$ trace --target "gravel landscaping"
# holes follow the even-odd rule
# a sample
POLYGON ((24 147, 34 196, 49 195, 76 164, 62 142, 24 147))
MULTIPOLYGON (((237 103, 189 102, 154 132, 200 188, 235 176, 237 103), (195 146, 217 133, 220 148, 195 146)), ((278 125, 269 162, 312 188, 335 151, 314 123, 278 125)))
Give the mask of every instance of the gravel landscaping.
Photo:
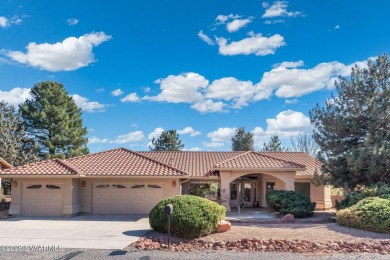
MULTIPOLYGON (((386 234, 381 234, 348 228, 339 226, 335 223, 324 223, 320 224, 306 223, 285 224, 249 223, 235 223, 230 231, 223 233, 215 233, 201 239, 187 240, 173 237, 171 251, 179 251, 186 252, 198 250, 224 250, 244 252, 281 252, 313 254, 348 253, 369 253, 390 254, 390 235, 386 234)), ((158 232, 150 231, 143 237, 128 247, 144 250, 156 250, 167 249, 167 235, 158 232)))

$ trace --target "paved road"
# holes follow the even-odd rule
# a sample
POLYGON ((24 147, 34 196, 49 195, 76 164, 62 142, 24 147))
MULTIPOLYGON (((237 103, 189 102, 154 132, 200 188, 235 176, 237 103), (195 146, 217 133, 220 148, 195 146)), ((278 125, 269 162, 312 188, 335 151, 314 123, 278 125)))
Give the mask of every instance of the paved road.
POLYGON ((0 252, 0 259, 8 260, 23 259, 38 259, 77 260, 83 260, 92 259, 96 260, 101 259, 138 259, 142 260, 157 259, 203 259, 229 259, 233 260, 242 259, 249 260, 253 259, 288 260, 313 259, 324 259, 328 260, 345 259, 360 259, 364 260, 379 259, 389 259, 389 255, 367 254, 349 254, 319 255, 307 255, 287 253, 258 253, 254 252, 248 253, 244 253, 225 251, 200 251, 187 253, 160 251, 142 251, 134 249, 128 249, 128 251, 102 250, 94 249, 67 249, 57 252, 0 252))
POLYGON ((0 251, 2 246, 20 246, 33 245, 58 246, 64 248, 80 248, 103 249, 122 249, 129 245, 150 230, 149 220, 145 216, 123 215, 93 215, 91 216, 78 216, 71 218, 12 218, 0 221, 0 251))

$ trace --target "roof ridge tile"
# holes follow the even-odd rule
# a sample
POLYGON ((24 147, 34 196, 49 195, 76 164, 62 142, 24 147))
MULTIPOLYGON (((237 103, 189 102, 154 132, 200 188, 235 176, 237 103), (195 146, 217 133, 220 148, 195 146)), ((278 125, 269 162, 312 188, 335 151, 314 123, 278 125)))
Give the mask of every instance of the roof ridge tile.
POLYGON ((60 164, 64 167, 68 169, 76 174, 80 174, 78 170, 74 167, 68 164, 64 161, 58 158, 57 158, 55 159, 54 160, 54 161, 60 164))
POLYGON ((147 156, 131 150, 126 148, 120 148, 126 151, 134 154, 141 157, 154 162, 161 165, 165 167, 167 167, 171 169, 181 173, 185 175, 189 175, 188 173, 179 169, 164 163, 160 161, 154 159, 147 156))
POLYGON ((240 154, 227 159, 221 162, 216 163, 213 167, 217 167, 222 164, 226 163, 235 159, 244 155, 251 153, 253 151, 248 151, 244 152, 240 154))
POLYGON ((252 152, 258 155, 264 156, 272 159, 288 163, 293 164, 299 166, 299 168, 306 168, 306 166, 301 164, 297 163, 291 161, 278 158, 268 155, 263 154, 260 152, 252 152))

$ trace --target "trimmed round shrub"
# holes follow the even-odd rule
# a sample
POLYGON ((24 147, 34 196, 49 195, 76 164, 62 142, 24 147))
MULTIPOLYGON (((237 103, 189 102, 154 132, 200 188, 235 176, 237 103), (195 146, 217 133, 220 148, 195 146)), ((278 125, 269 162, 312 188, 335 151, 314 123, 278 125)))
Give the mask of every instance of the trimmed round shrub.
POLYGON ((370 187, 366 187, 362 189, 356 189, 352 191, 347 193, 344 200, 340 201, 336 201, 336 209, 339 210, 347 208, 352 206, 364 199, 369 197, 373 197, 390 198, 390 186, 385 184, 379 184, 381 185, 377 185, 370 187))
POLYGON ((150 226, 156 231, 166 233, 168 229, 168 221, 163 208, 168 204, 173 204, 173 212, 171 216, 171 233, 177 236, 185 238, 195 238, 211 234, 216 229, 218 222, 224 218, 226 213, 226 209, 217 203, 197 196, 189 195, 177 195, 163 200, 156 205, 149 213, 149 218, 150 226))
POLYGON ((317 202, 311 202, 308 197, 298 192, 293 191, 277 190, 268 190, 266 193, 266 200, 268 207, 277 212, 283 216, 287 214, 293 214, 297 218, 301 218, 313 216, 315 207, 317 202))
POLYGON ((390 200, 382 198, 376 197, 370 197, 360 201, 356 204, 348 208, 340 210, 336 213, 337 219, 337 223, 344 226, 370 231, 382 233, 390 233, 390 200))

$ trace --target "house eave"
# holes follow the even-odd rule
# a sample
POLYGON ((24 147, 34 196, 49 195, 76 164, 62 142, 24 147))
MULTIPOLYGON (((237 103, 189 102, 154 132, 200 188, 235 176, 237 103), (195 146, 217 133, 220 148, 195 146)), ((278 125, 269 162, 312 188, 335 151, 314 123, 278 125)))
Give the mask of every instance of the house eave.
POLYGON ((223 171, 227 171, 231 172, 233 171, 238 172, 236 171, 243 172, 261 173, 263 172, 291 172, 304 171, 307 169, 305 168, 213 168, 213 170, 223 171))

